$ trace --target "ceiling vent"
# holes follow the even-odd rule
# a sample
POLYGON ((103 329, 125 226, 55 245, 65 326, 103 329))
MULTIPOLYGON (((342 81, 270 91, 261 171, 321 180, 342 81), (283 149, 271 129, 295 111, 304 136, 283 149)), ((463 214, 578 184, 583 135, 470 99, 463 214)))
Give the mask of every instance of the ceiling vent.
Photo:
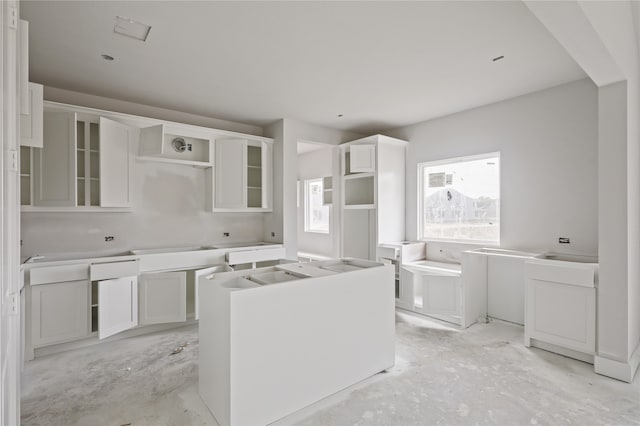
POLYGON ((116 19, 116 23, 114 27, 114 32, 125 36, 137 39, 144 42, 147 38, 150 32, 151 26, 141 23, 125 17, 117 16, 116 19))

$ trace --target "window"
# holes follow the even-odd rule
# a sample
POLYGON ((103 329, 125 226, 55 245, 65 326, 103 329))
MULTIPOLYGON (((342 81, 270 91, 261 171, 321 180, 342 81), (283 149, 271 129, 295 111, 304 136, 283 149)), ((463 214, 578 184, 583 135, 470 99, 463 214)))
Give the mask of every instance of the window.
POLYGON ((428 239, 500 243, 500 156, 498 152, 489 154, 418 164, 419 212, 419 238, 424 240, 428 239))
POLYGON ((319 179, 304 180, 304 210, 305 208, 304 228, 305 232, 329 233, 329 206, 323 205, 323 185, 321 178, 319 179))

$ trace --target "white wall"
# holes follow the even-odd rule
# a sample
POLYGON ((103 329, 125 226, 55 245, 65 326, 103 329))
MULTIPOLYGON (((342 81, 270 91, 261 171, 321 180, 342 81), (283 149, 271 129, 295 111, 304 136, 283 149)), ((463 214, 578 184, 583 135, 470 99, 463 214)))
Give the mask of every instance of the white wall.
POLYGON ((171 247, 206 245, 223 242, 261 241, 263 236, 263 219, 261 213, 205 213, 205 178, 203 169, 186 166, 146 162, 136 162, 134 166, 134 207, 132 213, 22 213, 22 256, 70 252, 126 250, 136 248, 171 247), (114 236, 114 242, 105 242, 105 236, 114 236), (230 232, 230 238, 223 237, 223 232, 230 232))
MULTIPOLYGON (((332 148, 324 148, 298 155, 298 179, 300 182, 300 204, 297 217, 298 251, 323 255, 331 257, 334 253, 334 240, 336 237, 335 231, 330 226, 330 232, 326 234, 314 232, 304 232, 304 180, 320 178, 333 175, 333 152, 332 148)), ((332 225, 335 221, 333 213, 333 208, 331 205, 330 210, 330 222, 332 225)))
MULTIPOLYGON (((273 231, 281 230, 282 240, 286 249, 286 258, 291 259, 296 259, 298 250, 297 243, 297 228, 296 183, 298 170, 297 165, 297 141, 310 141, 335 145, 360 138, 362 135, 310 124, 287 118, 279 121, 265 128, 265 135, 274 139, 274 186, 273 190, 275 207, 273 214, 265 215, 265 232, 268 234, 273 231)), ((265 241, 269 241, 268 236, 265 241)))
MULTIPOLYGON (((583 2, 580 6, 626 78, 626 142, 627 200, 626 204, 627 216, 627 236, 628 278, 626 308, 628 315, 628 332, 623 347, 615 342, 606 339, 603 343, 608 354, 625 360, 629 359, 640 343, 640 165, 640 61, 637 37, 640 28, 634 28, 633 13, 631 2, 616 2, 612 5, 607 2, 583 2), (619 357, 619 353, 624 353, 625 357, 619 357)), ((618 290, 612 287, 609 295, 616 303, 610 304, 611 314, 616 309, 621 309, 615 294, 621 294, 618 290)), ((618 325, 601 323, 599 327, 602 338, 607 339, 611 334, 606 331, 618 325)), ((625 113, 615 107, 614 112, 625 113)), ((600 141, 606 145, 607 140, 600 141)))
MULTIPOLYGON (((417 238, 417 163, 498 151, 501 152, 501 246, 505 248, 587 254, 596 254, 598 249, 597 156, 598 145, 597 114, 597 87, 587 79, 441 118, 389 131, 384 134, 410 141, 407 156, 406 207, 407 239, 417 238), (570 237, 571 245, 558 245, 558 237, 570 237)), ((431 244, 432 248, 442 247, 454 257, 460 249, 459 245, 431 244)))
POLYGON ((640 184, 640 16, 638 4, 630 1, 602 2, 578 1, 552 2, 524 1, 529 8, 600 88, 599 118, 601 163, 599 169, 600 198, 599 202, 600 264, 600 281, 598 291, 598 353, 595 360, 596 371, 627 381, 631 381, 640 362, 640 184))

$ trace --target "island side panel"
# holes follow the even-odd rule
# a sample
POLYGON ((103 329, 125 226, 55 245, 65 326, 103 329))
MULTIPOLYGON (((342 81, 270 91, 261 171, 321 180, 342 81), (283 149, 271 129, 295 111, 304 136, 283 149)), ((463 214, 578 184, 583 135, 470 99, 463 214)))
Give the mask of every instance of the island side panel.
POLYGON ((230 421, 230 354, 229 350, 230 342, 230 321, 229 290, 202 277, 197 284, 199 288, 199 391, 203 400, 220 425, 228 425, 230 421))
POLYGON ((394 365, 395 353, 394 272, 392 266, 381 266, 325 277, 309 278, 231 293, 230 332, 231 386, 231 424, 264 424, 272 422, 394 365))

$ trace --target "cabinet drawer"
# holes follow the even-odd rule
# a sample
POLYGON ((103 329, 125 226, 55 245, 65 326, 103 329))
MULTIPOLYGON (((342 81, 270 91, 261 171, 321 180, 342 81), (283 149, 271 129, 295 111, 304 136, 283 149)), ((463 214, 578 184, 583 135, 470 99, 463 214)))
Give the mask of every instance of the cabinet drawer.
POLYGON ((138 260, 131 260, 129 261, 122 261, 105 263, 91 264, 90 271, 91 281, 95 281, 109 279, 131 276, 137 276, 140 271, 140 265, 138 260))
POLYGON ((87 264, 76 264, 74 265, 69 265, 35 268, 30 270, 30 285, 36 285, 59 282, 87 280, 89 277, 89 268, 87 264))
POLYGON ((233 265, 274 260, 283 259, 285 256, 285 249, 281 247, 279 248, 260 249, 230 252, 227 255, 228 264, 233 265))
POLYGON ((594 287, 597 266, 590 264, 582 264, 574 262, 551 261, 558 264, 552 264, 548 261, 538 261, 534 259, 526 262, 525 273, 527 278, 532 279, 586 287, 594 287))

